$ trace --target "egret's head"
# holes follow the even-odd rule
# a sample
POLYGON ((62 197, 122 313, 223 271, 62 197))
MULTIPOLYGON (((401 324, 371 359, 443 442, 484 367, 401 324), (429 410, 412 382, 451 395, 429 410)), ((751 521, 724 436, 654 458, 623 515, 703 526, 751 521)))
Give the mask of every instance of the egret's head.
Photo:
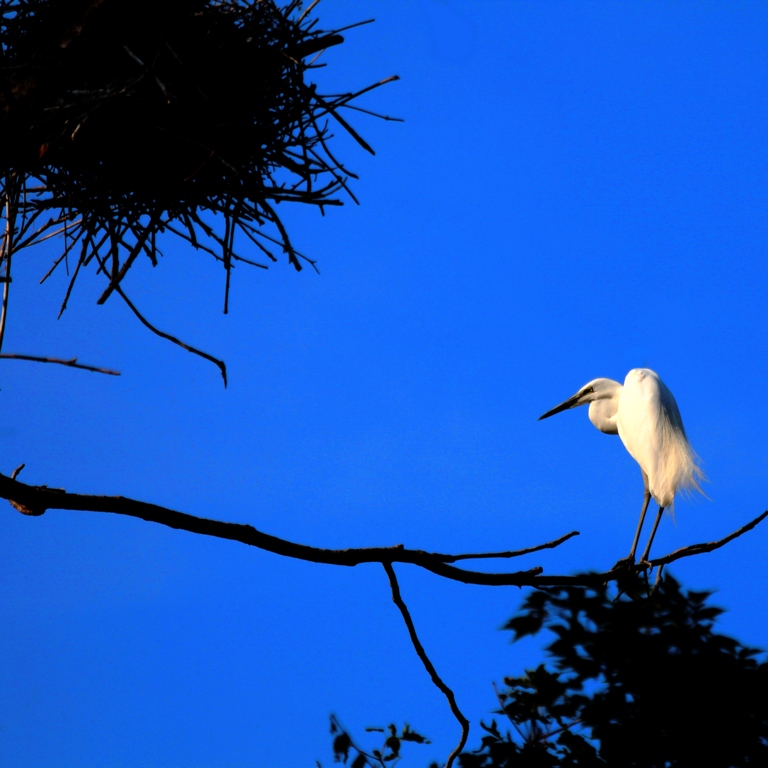
POLYGON ((622 385, 613 380, 605 378, 599 378, 589 382, 580 389, 576 394, 539 417, 539 421, 568 409, 591 403, 600 400, 613 398, 622 385))

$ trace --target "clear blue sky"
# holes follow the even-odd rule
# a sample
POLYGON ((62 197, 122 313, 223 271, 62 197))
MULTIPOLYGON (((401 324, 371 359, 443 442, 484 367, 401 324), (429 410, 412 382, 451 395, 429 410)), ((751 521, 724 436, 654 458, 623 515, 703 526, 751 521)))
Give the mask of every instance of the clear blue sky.
MULTIPOLYGON (((53 252, 28 252, 16 262, 6 351, 67 357, 122 370, 121 379, 12 361, 2 363, 0 445, 3 473, 26 461, 21 479, 81 492, 128 495, 204 516, 249 523, 287 539, 328 547, 396 544, 448 552, 525 547, 577 529, 583 534, 556 552, 520 561, 557 573, 606 568, 629 550, 641 499, 641 474, 618 440, 598 434, 581 409, 538 424, 536 417, 596 376, 620 379, 634 366, 656 369, 674 393, 709 480, 706 499, 680 500, 658 534, 656 552, 723 536, 768 507, 768 302, 768 66, 768 6, 763 2, 504 2, 324 0, 318 11, 327 28, 374 16, 377 23, 351 32, 317 76, 327 91, 361 87, 394 73, 403 80, 368 96, 365 105, 406 119, 397 125, 354 114, 353 122, 378 151, 373 158, 342 137, 336 150, 362 178, 353 186, 362 203, 327 212, 281 209, 298 247, 319 260, 321 275, 280 264, 267 272, 237 268, 228 317, 221 315, 224 273, 206 258, 170 243, 157 270, 144 263, 132 271, 125 288, 153 322, 227 361, 232 384, 224 391, 216 368, 146 333, 115 296, 99 308, 100 282, 86 274, 63 320, 56 321, 65 275, 38 287, 53 252)), ((307 564, 121 517, 53 511, 33 520, 6 509, 0 517, 0 766, 75 768, 258 766, 331 764, 327 716, 335 711, 352 730, 406 720, 435 743, 412 751, 411 766, 446 758, 459 729, 415 656, 380 567, 337 568, 307 564)), ((491 683, 538 661, 535 643, 510 646, 500 627, 523 598, 520 590, 465 587, 403 565, 397 572, 424 644, 474 726, 496 706, 491 683)), ((729 609, 719 626, 749 644, 768 647, 765 613, 767 528, 759 528, 721 551, 679 563, 672 572, 692 588, 717 590, 717 603, 729 609)))

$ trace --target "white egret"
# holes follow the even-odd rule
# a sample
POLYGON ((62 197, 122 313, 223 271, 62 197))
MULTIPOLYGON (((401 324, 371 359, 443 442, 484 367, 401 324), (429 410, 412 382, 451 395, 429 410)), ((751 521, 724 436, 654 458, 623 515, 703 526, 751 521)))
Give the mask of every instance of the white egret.
POLYGON ((676 491, 692 488, 700 492, 699 480, 704 476, 697 464, 697 457, 687 439, 678 407, 673 395, 655 372, 649 369, 632 369, 627 375, 623 385, 611 379, 599 378, 589 382, 570 398, 541 416, 541 420, 568 409, 589 404, 589 419, 596 428, 607 434, 618 434, 627 450, 640 466, 644 485, 644 499, 639 522, 629 558, 633 562, 648 505, 651 497, 658 503, 659 509, 649 540, 641 561, 647 561, 653 540, 664 509, 671 509, 676 491))

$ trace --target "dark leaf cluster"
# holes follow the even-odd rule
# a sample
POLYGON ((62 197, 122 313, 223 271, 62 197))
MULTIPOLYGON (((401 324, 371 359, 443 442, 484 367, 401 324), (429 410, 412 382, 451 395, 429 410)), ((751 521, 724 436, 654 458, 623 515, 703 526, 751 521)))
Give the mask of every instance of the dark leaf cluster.
POLYGON ((768 663, 756 651, 714 631, 714 623, 721 610, 708 604, 709 593, 685 590, 669 575, 645 597, 616 596, 608 587, 567 587, 533 592, 506 626, 516 639, 547 629, 555 637, 546 647, 548 662, 520 677, 505 678, 506 689, 498 694, 501 710, 513 727, 503 733, 497 722, 482 725, 486 733, 478 751, 460 755, 461 768, 500 768, 504 766, 552 767, 671 768, 724 768, 768 765, 768 663))
POLYGON ((394 724, 390 724, 387 728, 375 727, 366 728, 366 732, 382 734, 382 741, 379 747, 375 747, 365 750, 355 743, 348 732, 343 728, 335 716, 331 716, 331 733, 334 737, 333 742, 333 748, 334 760, 345 765, 349 762, 350 768, 383 768, 393 765, 400 760, 402 743, 409 742, 424 744, 430 744, 428 739, 410 728, 407 723, 399 731, 394 724))

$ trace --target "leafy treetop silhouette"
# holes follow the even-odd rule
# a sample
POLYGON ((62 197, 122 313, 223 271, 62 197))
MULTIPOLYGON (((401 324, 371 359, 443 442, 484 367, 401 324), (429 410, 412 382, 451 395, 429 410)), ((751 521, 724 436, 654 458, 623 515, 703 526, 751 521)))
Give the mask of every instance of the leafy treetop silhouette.
MULTIPOLYGON (((547 630, 555 637, 545 648, 547 661, 517 677, 504 678, 505 690, 496 692, 502 708, 495 713, 505 716, 512 728, 505 729, 495 720, 481 725, 485 732, 478 750, 458 755, 461 768, 605 768, 730 768, 768 765, 768 703, 764 694, 768 681, 768 660, 757 658, 760 652, 714 630, 714 622, 722 610, 707 603, 710 593, 683 589, 669 574, 650 591, 641 577, 636 581, 633 599, 610 585, 570 586, 532 591, 517 614, 505 625, 515 640, 547 630)), ((391 724, 384 749, 364 748, 332 717, 334 760, 359 768, 382 768, 401 759, 401 741, 429 742, 425 737, 406 739, 391 724)), ((413 733, 408 725, 401 733, 413 733)))

